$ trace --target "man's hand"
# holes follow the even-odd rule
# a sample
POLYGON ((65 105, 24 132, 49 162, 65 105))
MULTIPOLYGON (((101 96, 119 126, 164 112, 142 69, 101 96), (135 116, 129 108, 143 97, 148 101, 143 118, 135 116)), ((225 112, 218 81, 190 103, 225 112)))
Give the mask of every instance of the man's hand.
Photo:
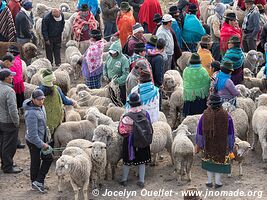
POLYGON ((45 44, 49 46, 50 45, 50 41, 48 39, 47 41, 46 39, 45 44))
POLYGON ((45 150, 47 150, 49 147, 50 146, 46 143, 44 143, 43 148, 45 150))

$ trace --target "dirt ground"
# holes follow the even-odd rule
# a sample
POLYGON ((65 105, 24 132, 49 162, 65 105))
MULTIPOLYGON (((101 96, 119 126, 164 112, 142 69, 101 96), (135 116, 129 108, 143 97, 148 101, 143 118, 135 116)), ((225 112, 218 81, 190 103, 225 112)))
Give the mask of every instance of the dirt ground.
MULTIPOLYGON (((91 188, 88 190, 89 198, 97 200, 111 199, 114 200, 127 198, 136 200, 161 199, 167 200, 178 199, 182 199, 182 191, 188 188, 196 188, 200 191, 204 191, 202 199, 221 200, 226 200, 230 199, 239 200, 262 199, 267 200, 267 189, 266 185, 267 175, 267 164, 262 162, 261 155, 261 149, 259 144, 255 152, 249 152, 243 165, 243 171, 244 175, 241 177, 238 176, 238 167, 236 163, 233 164, 232 169, 233 174, 230 178, 224 175, 222 181, 224 185, 221 189, 207 189, 205 183, 207 180, 206 172, 201 169, 200 157, 196 156, 192 170, 192 182, 184 182, 183 186, 178 186, 175 177, 171 164, 170 157, 167 152, 162 153, 164 159, 159 161, 157 166, 153 167, 147 166, 146 170, 145 189, 141 190, 136 184, 137 178, 131 169, 129 179, 129 185, 124 188, 118 184, 122 170, 121 164, 117 167, 115 180, 104 181, 103 186, 101 190, 92 192, 91 188), (229 193, 230 197, 224 196, 223 191, 231 191, 234 193, 229 193), (107 189, 110 196, 104 196, 107 189), (206 192, 209 192, 209 196, 205 197, 206 192), (244 196, 237 192, 244 192, 244 196)), ((29 152, 27 148, 17 151, 14 160, 15 164, 22 168, 23 172, 15 175, 9 174, 4 174, 0 170, 0 200, 69 200, 74 199, 74 193, 69 182, 64 183, 64 193, 57 193, 57 178, 55 174, 55 161, 52 165, 46 180, 45 184, 48 189, 46 195, 32 190, 30 184, 29 171, 30 163, 29 152)), ((50 0, 49 1, 35 0, 34 4, 39 2, 54 7, 58 6, 63 0, 54 1, 50 0)), ((25 143, 24 134, 24 124, 22 120, 19 135, 20 139, 25 143)), ((74 2, 70 0, 70 4, 73 8, 74 2)), ((81 192, 79 198, 83 200, 81 192)), ((61 58, 64 60, 64 53, 61 58)))

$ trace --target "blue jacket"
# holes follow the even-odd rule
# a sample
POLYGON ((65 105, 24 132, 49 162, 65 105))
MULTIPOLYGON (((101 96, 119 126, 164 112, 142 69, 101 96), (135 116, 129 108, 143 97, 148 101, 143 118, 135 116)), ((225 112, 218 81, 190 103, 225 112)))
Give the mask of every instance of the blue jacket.
POLYGON ((24 101, 23 106, 25 113, 24 115, 25 119, 25 126, 26 132, 25 139, 29 142, 33 144, 37 147, 41 149, 43 146, 45 142, 45 136, 47 132, 46 123, 46 114, 44 106, 40 107, 35 106, 32 102, 31 99, 28 99, 24 101))
POLYGON ((80 9, 82 5, 83 4, 87 4, 90 10, 93 14, 95 16, 96 16, 98 9, 98 0, 78 0, 77 4, 77 8, 80 9))
POLYGON ((172 22, 172 26, 171 27, 175 33, 176 37, 178 41, 179 46, 181 47, 182 45, 182 32, 179 26, 177 21, 176 20, 172 22))

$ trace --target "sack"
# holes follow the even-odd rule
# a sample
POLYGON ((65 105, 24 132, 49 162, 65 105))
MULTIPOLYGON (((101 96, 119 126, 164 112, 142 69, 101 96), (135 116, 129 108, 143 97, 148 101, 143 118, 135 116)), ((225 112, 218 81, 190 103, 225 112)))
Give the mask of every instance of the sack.
POLYGON ((130 117, 134 121, 133 126, 133 136, 132 138, 133 146, 139 148, 144 148, 148 146, 152 143, 153 135, 153 130, 151 122, 148 120, 144 111, 139 111, 141 112, 135 113, 130 112, 125 115, 126 116, 130 117))

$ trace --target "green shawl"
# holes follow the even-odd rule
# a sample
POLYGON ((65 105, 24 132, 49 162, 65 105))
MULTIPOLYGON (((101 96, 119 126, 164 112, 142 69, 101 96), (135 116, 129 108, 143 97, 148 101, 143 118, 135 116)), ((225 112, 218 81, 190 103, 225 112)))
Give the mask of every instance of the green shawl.
POLYGON ((209 93, 210 81, 210 79, 208 73, 204 67, 201 66, 203 65, 197 64, 192 64, 188 66, 187 66, 183 72, 183 95, 184 101, 195 101, 197 97, 203 99, 207 97, 209 93))

